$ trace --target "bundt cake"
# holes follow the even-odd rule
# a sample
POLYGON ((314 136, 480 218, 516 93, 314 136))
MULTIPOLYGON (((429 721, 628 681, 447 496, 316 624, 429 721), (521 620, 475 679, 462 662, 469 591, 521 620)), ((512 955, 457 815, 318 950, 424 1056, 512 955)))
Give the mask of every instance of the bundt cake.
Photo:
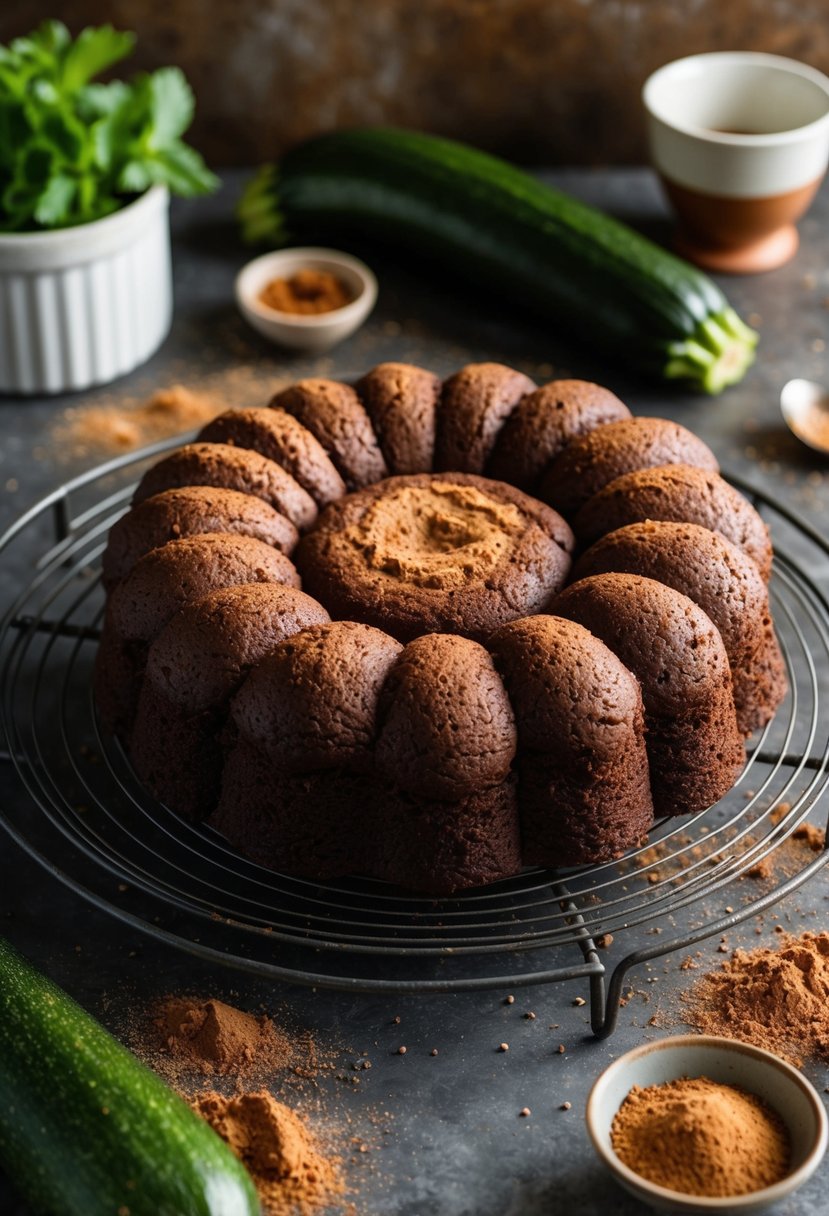
POLYGON ((143 475, 130 510, 112 528, 102 562, 107 602, 94 679, 102 727, 121 736, 138 778, 174 812, 207 824, 260 865, 317 881, 361 873, 435 896, 513 876, 524 865, 559 867, 610 861, 644 838, 655 816, 700 812, 728 791, 745 763, 744 738, 769 720, 787 689, 765 588, 772 558, 768 531, 754 508, 719 476, 714 454, 686 428, 665 420, 633 417, 617 396, 597 385, 567 379, 538 387, 522 373, 495 363, 470 365, 443 382, 425 369, 387 362, 349 385, 317 377, 280 391, 266 408, 229 410, 143 475))

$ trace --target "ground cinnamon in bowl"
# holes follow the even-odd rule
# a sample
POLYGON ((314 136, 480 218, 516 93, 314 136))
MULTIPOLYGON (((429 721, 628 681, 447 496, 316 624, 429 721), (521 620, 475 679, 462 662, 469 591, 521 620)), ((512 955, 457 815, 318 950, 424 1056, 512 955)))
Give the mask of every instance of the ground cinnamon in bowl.
POLYGON ((328 1155, 300 1116, 266 1092, 246 1093, 230 1098, 211 1092, 200 1095, 193 1103, 193 1109, 210 1124, 247 1168, 256 1186, 265 1216, 312 1216, 320 1209, 328 1208, 345 1190, 337 1159, 328 1155))
POLYGON ((267 283, 258 296, 259 302, 269 308, 294 315, 316 315, 333 311, 351 303, 354 297, 341 280, 329 272, 306 267, 297 271, 288 277, 274 279, 267 283))
POLYGON ((634 1086, 620 1107, 611 1127, 611 1143, 618 1158, 639 1176, 659 1186, 692 1196, 729 1197, 756 1192, 781 1180, 788 1173, 790 1154, 789 1136, 780 1118, 757 1095, 701 1077, 685 1078, 645 1088, 634 1086))

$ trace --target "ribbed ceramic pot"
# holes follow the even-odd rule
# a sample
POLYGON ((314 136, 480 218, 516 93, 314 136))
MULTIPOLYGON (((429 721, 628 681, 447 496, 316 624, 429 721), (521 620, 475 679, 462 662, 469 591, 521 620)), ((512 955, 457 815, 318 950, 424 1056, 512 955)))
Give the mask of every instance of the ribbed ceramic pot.
POLYGON ((47 232, 0 235, 0 392, 24 394, 65 392, 107 383, 144 362, 158 347, 168 332, 173 314, 169 225, 169 196, 166 187, 156 186, 114 214, 88 224, 47 232))

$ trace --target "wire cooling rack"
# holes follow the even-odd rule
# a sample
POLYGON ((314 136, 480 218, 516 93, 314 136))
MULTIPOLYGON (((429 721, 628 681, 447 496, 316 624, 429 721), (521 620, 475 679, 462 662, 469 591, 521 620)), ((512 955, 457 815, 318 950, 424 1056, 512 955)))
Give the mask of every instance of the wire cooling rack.
POLYGON ((91 675, 104 600, 99 565, 109 528, 126 508, 143 461, 181 442, 180 438, 110 462, 60 487, 23 516, 0 540, 0 561, 27 554, 32 575, 0 624, 0 703, 6 760, 20 778, 0 817, 10 835, 63 882, 122 921, 205 959, 219 960, 263 977, 341 989, 405 992, 456 991, 583 979, 589 983, 592 1030, 606 1036, 615 1027, 625 978, 631 968, 724 931, 800 886, 829 859, 825 850, 789 877, 744 885, 761 893, 724 917, 711 912, 720 891, 763 861, 812 813, 826 789, 829 758, 829 606, 812 572, 829 568, 829 545, 806 523, 759 492, 731 478, 759 507, 772 528, 777 550, 771 587, 773 609, 791 688, 774 721, 750 743, 748 763, 734 789, 719 804, 690 819, 659 821, 644 846, 618 862, 560 872, 530 870, 515 878, 439 902, 362 878, 321 884, 272 873, 241 857, 211 830, 181 821, 140 788, 117 742, 100 734, 91 697, 91 675), (626 934, 654 933, 653 945, 623 955, 610 973, 604 961, 618 953, 626 934), (616 939, 613 953, 596 948, 608 935, 616 939))

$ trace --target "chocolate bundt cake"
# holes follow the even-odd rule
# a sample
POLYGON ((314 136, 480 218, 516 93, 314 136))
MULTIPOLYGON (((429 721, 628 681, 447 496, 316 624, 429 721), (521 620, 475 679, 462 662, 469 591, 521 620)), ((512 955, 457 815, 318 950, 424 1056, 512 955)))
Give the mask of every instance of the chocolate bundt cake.
POLYGON ((728 792, 745 761, 744 737, 771 718, 787 687, 769 610, 770 538, 756 510, 719 476, 714 454, 687 429, 666 420, 637 418, 606 388, 572 379, 541 386, 499 363, 472 364, 447 380, 406 364, 386 362, 351 385, 314 377, 279 392, 268 408, 229 410, 144 474, 131 509, 112 528, 102 565, 108 595, 94 689, 102 725, 122 738, 139 779, 174 812, 208 824, 260 865, 319 881, 360 872, 435 896, 495 881, 530 865, 557 867, 611 861, 644 838, 655 816, 699 812, 728 792))

